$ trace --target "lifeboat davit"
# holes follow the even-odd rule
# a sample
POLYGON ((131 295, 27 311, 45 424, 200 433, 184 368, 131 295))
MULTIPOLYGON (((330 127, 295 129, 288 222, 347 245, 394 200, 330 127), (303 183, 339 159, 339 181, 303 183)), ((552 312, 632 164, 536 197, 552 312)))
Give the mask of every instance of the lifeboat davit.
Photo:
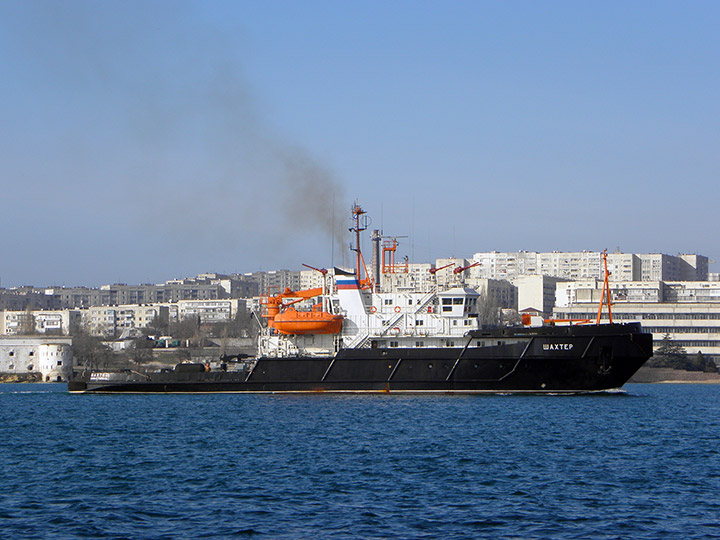
POLYGON ((274 328, 280 333, 289 335, 312 334, 335 334, 341 331, 343 319, 343 315, 335 315, 331 313, 317 310, 309 311, 298 311, 292 307, 288 307, 281 313, 275 316, 270 324, 274 328))

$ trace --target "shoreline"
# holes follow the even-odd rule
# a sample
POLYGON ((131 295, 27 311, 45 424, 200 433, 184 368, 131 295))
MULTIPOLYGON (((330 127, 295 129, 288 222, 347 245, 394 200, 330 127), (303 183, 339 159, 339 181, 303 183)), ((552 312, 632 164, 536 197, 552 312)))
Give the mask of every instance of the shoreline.
POLYGON ((720 373, 711 373, 695 371, 676 370, 668 368, 655 368, 642 366, 631 378, 627 383, 664 383, 675 384, 680 383, 703 384, 720 384, 720 373))

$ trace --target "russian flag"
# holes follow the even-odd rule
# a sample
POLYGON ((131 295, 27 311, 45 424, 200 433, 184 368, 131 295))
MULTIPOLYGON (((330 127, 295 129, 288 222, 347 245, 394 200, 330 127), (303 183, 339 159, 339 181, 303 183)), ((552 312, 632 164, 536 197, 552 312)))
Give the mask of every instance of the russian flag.
POLYGON ((358 280, 355 277, 350 279, 337 279, 337 286, 338 290, 351 290, 355 289, 356 290, 360 288, 358 280))
POLYGON ((355 274, 342 270, 338 268, 334 268, 337 287, 338 290, 357 290, 360 288, 358 279, 355 274))

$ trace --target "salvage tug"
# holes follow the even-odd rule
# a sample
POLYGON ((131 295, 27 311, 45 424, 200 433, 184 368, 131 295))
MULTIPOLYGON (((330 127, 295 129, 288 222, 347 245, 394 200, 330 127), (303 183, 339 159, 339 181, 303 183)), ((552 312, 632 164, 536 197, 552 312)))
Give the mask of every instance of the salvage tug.
MULTIPOLYGON (((596 321, 544 320, 538 317, 523 317, 523 325, 484 329, 478 313, 480 293, 463 285, 460 277, 453 287, 439 287, 435 275, 441 269, 431 268, 423 286, 394 286, 391 274, 407 272, 407 265, 395 264, 396 238, 383 244, 381 265, 379 234, 372 237, 375 244, 373 280, 367 270, 360 247, 360 233, 367 229, 363 211, 356 203, 352 209, 356 262, 355 269, 318 269, 323 286, 299 291, 286 290, 278 294, 260 297, 261 317, 266 321, 258 338, 257 355, 234 362, 223 362, 215 370, 198 363, 180 363, 172 369, 143 373, 127 370, 117 372, 81 371, 67 384, 70 392, 282 392, 499 393, 573 393, 603 391, 621 388, 652 354, 652 335, 643 332, 639 323, 613 324, 605 255, 605 283, 596 321), (608 323, 600 323, 604 306, 608 311, 608 323), (388 283, 379 283, 378 275, 388 283)), ((468 267, 456 267, 452 272, 459 277, 468 267)))

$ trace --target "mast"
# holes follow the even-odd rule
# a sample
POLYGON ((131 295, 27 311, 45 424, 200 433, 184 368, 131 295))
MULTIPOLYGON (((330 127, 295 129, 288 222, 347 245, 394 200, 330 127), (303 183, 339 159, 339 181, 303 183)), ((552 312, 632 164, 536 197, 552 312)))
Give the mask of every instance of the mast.
POLYGON ((382 238, 382 234, 380 230, 374 229, 370 240, 373 242, 373 258, 372 265, 375 282, 375 292, 380 292, 381 281, 380 258, 380 243, 382 238))
POLYGON ((355 233, 355 246, 354 250, 356 253, 356 271, 358 279, 360 279, 361 261, 362 260, 360 246, 360 233, 368 228, 365 226, 361 225, 361 216, 365 215, 366 213, 359 205, 356 201, 352 208, 352 218, 354 222, 354 226, 349 230, 355 233))
POLYGON ((360 233, 368 229, 368 218, 364 217, 366 213, 356 201, 352 207, 352 218, 355 225, 348 230, 355 233, 355 248, 351 249, 356 252, 356 275, 362 289, 371 288, 373 285, 373 280, 369 277, 360 248, 360 233), (361 270, 363 271, 365 278, 361 280, 361 270))
POLYGON ((602 293, 597 316, 596 324, 600 325, 603 305, 606 304, 608 309, 609 323, 612 323, 612 313, 611 306, 612 304, 610 295, 609 278, 610 273, 607 268, 607 249, 604 249, 602 253, 602 257, 604 265, 604 280, 602 293))

